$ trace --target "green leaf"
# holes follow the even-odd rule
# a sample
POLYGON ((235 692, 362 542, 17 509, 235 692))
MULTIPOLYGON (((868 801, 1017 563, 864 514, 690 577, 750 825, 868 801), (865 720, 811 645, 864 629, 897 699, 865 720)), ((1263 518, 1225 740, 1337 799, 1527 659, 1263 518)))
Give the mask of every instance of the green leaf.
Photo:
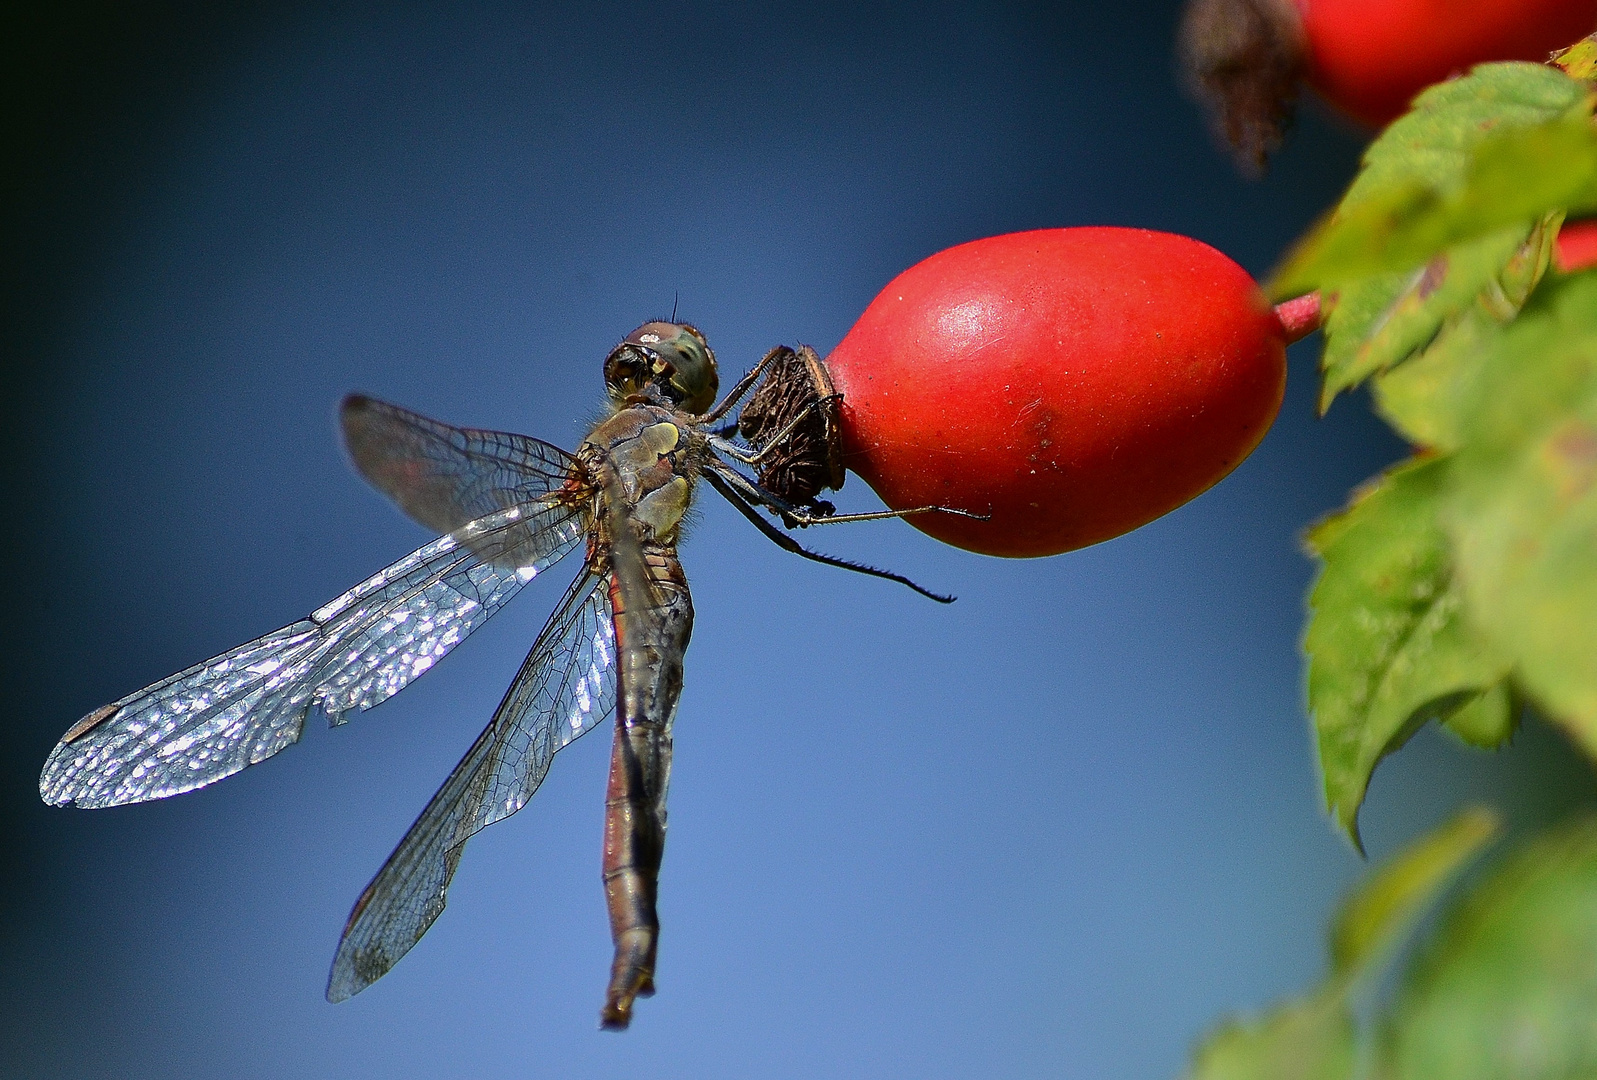
MULTIPOLYGON (((1419 268, 1436 253, 1559 210, 1584 210, 1597 206, 1597 128, 1591 123, 1591 101, 1581 93, 1568 111, 1554 120, 1529 127, 1494 131, 1469 150, 1462 177, 1407 177, 1343 206, 1295 250, 1277 276, 1274 290, 1283 298, 1373 275, 1419 268)), ((1572 80, 1564 79, 1572 89, 1581 90, 1572 80)))
POLYGON ((1585 101, 1589 88, 1553 68, 1533 63, 1492 63, 1476 66, 1468 75, 1433 85, 1416 98, 1409 112, 1389 126, 1365 152, 1363 167, 1338 209, 1355 207, 1366 199, 1404 183, 1417 183, 1446 191, 1458 187, 1467 172, 1471 151, 1496 131, 1533 126, 1559 118, 1585 101))
MULTIPOLYGON (((1447 244, 1386 254, 1387 245, 1399 237, 1399 228, 1445 212, 1448 200, 1468 191, 1484 145, 1491 163, 1481 180, 1499 180, 1502 168, 1524 154, 1569 153, 1563 140, 1572 140, 1578 157, 1587 145, 1576 121, 1591 112, 1590 87, 1556 69, 1531 63, 1481 64, 1464 77, 1436 84, 1419 95, 1409 112, 1389 126, 1366 150, 1360 172, 1333 213, 1292 251, 1269 287, 1278 300, 1383 271, 1398 271, 1418 266, 1447 244), (1526 131, 1551 125, 1555 133, 1546 146, 1533 134, 1528 144, 1518 143, 1526 131)), ((1475 229, 1476 236, 1517 220, 1526 221, 1560 205, 1555 203, 1475 229)), ((1560 189, 1581 179, 1555 175, 1530 181, 1530 187, 1560 189)), ((1491 213, 1491 206, 1471 203, 1478 213, 1491 213)))
POLYGON ((1355 1071, 1354 1019, 1341 993, 1331 990, 1280 1008, 1258 1021, 1229 1020, 1198 1049, 1190 1075, 1193 1080, 1351 1080, 1355 1071))
POLYGON ((1597 34, 1592 34, 1571 46, 1558 52, 1549 61, 1566 72, 1570 77, 1590 82, 1597 81, 1597 34))
POLYGON ((1481 296, 1512 295, 1510 261, 1527 262, 1526 237, 1535 266, 1548 238, 1532 231, 1535 223, 1572 205, 1597 205, 1597 130, 1590 121, 1593 98, 1587 85, 1543 64, 1482 64, 1467 76, 1430 87, 1366 152, 1363 167, 1334 213, 1294 251, 1270 287, 1278 299, 1320 289, 1326 310, 1322 411, 1336 394, 1446 338, 1451 325, 1481 296))
POLYGON ((1466 743, 1484 749, 1497 749, 1509 741, 1517 728, 1519 711, 1509 684, 1505 681, 1484 691, 1458 708, 1443 721, 1443 726, 1466 743))
POLYGON ((1347 1002, 1351 988, 1361 976, 1373 974, 1436 896, 1497 831, 1496 819, 1489 811, 1470 810, 1398 854, 1350 895, 1336 921, 1331 938, 1333 974, 1312 994, 1277 1007, 1258 1020, 1232 1019, 1222 1024, 1195 1053, 1191 1080, 1348 1080, 1355 1075, 1355 1020, 1347 1002))
POLYGON ((1580 274, 1549 281, 1514 322, 1483 347, 1484 360, 1460 426, 1464 446, 1453 458, 1452 492, 1444 515, 1473 622, 1515 666, 1516 681, 1574 734, 1590 754, 1597 754, 1597 484, 1597 274, 1580 274))
POLYGON ((1501 830, 1496 815, 1482 807, 1462 812, 1446 825, 1418 841, 1369 877, 1344 903, 1332 926, 1330 942, 1334 977, 1357 978, 1390 954, 1394 945, 1407 934, 1435 897, 1501 830))
POLYGON ((1445 244, 1488 232, 1502 224, 1532 220, 1550 212, 1586 210, 1597 205, 1597 129, 1592 120, 1593 99, 1588 90, 1586 98, 1559 119, 1538 126, 1494 134, 1483 141, 1474 154, 1465 184, 1433 218, 1406 222, 1407 243, 1422 247, 1438 240, 1445 244))
POLYGON ((1393 1013, 1383 1028, 1374 1075, 1391 1080, 1497 1080, 1505 1077, 1549 1080, 1597 1075, 1597 820, 1585 818, 1546 835, 1516 852, 1449 913, 1403 981, 1393 1013))
POLYGON ((1444 334, 1418 355, 1381 375, 1371 386, 1376 411, 1411 443, 1436 451, 1447 452, 1458 449, 1463 438, 1458 429, 1458 412, 1472 398, 1473 384, 1483 362, 1482 343, 1501 330, 1502 322, 1478 303, 1461 314, 1444 334))
POLYGON ((1445 460, 1418 460, 1398 467, 1362 493, 1348 510, 1320 524, 1307 539, 1324 564, 1309 598, 1311 617, 1303 644, 1309 660, 1308 691, 1327 803, 1336 821, 1358 846, 1357 814, 1375 766, 1429 719, 1444 719, 1483 690, 1500 682, 1508 668, 1462 617, 1462 599, 1453 577, 1445 536, 1436 521, 1450 464, 1445 460))
POLYGON ((1322 360, 1323 381, 1319 408, 1323 412, 1337 393, 1401 362, 1433 342, 1448 320, 1467 310, 1483 293, 1493 289, 1499 272, 1524 247, 1532 227, 1518 225, 1442 252, 1417 271, 1369 277, 1341 286, 1324 327, 1326 344, 1322 360))
POLYGON ((1402 434, 1417 445, 1444 452, 1459 448, 1462 436, 1458 430, 1459 412, 1473 400, 1474 382, 1483 361, 1483 345, 1515 315, 1549 265, 1563 215, 1554 213, 1536 225, 1526 243, 1511 257, 1494 283, 1481 292, 1474 302, 1457 315, 1424 351, 1380 375, 1373 384, 1377 410, 1402 434))

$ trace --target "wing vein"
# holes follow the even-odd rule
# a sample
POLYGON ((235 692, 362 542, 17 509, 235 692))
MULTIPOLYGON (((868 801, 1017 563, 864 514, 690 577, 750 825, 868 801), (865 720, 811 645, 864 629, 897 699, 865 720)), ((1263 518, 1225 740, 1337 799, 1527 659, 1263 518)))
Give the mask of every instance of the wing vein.
POLYGON ((385 974, 420 938, 445 907, 446 893, 468 838, 525 805, 545 777, 554 754, 597 724, 613 707, 614 651, 602 630, 609 620, 609 600, 602 583, 591 567, 574 582, 540 634, 489 723, 439 789, 353 907, 330 972, 327 994, 330 1001, 343 1001, 385 974), (581 711, 595 722, 572 726, 567 707, 581 711))

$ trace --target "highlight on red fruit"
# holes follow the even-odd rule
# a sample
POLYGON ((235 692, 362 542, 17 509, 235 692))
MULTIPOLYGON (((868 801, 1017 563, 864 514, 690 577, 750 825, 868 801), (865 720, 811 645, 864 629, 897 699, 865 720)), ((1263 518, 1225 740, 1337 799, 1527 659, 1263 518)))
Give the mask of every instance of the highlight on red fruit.
POLYGON ((941 252, 908 269, 883 289, 824 364, 839 394, 842 459, 894 509, 938 505, 990 516, 987 521, 931 512, 907 519, 939 540, 977 552, 1010 557, 1048 556, 1102 541, 1138 527, 1183 504, 1223 478, 1258 444, 1279 410, 1285 383, 1284 328, 1248 274, 1225 255, 1191 238, 1140 229, 1097 227, 1023 232, 974 241, 941 252))
POLYGON ((1426 87, 1484 62, 1511 60, 1545 61, 1552 52, 1597 30, 1597 0, 1189 0, 1182 19, 1180 46, 1189 81, 1208 107, 1215 127, 1248 171, 1261 171, 1290 121, 1299 84, 1306 83, 1337 110, 1371 127, 1381 127, 1403 114, 1414 96, 1426 87))

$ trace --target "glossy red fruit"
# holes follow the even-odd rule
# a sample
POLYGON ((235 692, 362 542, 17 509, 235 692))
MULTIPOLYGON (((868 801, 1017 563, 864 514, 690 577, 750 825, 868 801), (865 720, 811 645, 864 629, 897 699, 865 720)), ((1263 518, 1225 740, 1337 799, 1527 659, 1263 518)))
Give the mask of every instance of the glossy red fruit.
POLYGON ((1482 62, 1497 60, 1545 61, 1550 53, 1597 30, 1597 0, 1294 0, 1301 16, 1309 83, 1333 105, 1369 125, 1381 127, 1403 113, 1414 96, 1425 87, 1482 62))
POLYGON ((843 463, 864 478, 891 508, 938 504, 992 515, 984 522, 934 512, 909 518, 914 525, 940 540, 981 553, 1017 557, 1051 555, 1112 538, 1168 512, 1218 482, 1258 444, 1279 409, 1285 381, 1283 328, 1247 273, 1224 255, 1190 238, 1139 229, 1077 228, 1018 233, 971 242, 938 253, 901 274, 881 292, 825 363, 841 400, 843 463))

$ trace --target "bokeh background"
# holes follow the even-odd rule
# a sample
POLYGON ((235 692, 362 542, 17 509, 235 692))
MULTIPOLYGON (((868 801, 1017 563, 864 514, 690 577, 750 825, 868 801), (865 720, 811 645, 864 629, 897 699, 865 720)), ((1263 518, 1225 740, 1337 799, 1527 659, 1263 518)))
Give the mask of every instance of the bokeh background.
MULTIPOLYGON (((625 332, 673 309, 703 328, 732 376, 779 342, 831 347, 892 275, 941 247, 1003 231, 1080 224, 1133 224, 1196 235, 1260 275, 1352 176, 1362 136, 1311 108, 1265 183, 1243 183, 1211 145, 1173 70, 1174 4, 610 4, 10 5, 1 37, 4 408, 6 705, 0 744, 0 1074, 19 1077, 1175 1077, 1210 1024, 1307 986, 1322 971, 1322 923, 1362 865, 1320 813, 1297 647, 1309 566, 1300 530, 1402 450, 1356 397, 1313 418, 1314 343, 1295 347, 1285 411, 1258 452, 1213 492, 1131 536, 1049 561, 1001 562, 946 549, 898 522, 807 533, 815 547, 898 569, 961 598, 944 610, 900 588, 785 557, 709 494, 684 553, 699 612, 677 732, 658 994, 620 1037, 594 1031, 610 952, 598 870, 607 735, 571 747, 529 809, 472 841, 443 918, 389 977, 344 1006, 323 1002, 326 967, 351 902, 489 715, 558 590, 537 588, 392 703, 210 789, 159 803, 92 813, 43 807, 36 772, 59 733, 90 708, 301 615, 428 538, 354 477, 335 439, 335 403, 356 388, 459 423, 518 430, 572 446, 599 409, 599 360, 625 332)), ((1533 722, 1505 754, 1480 755, 1428 731, 1377 773, 1365 821, 1377 857, 1471 799, 1495 802, 1523 827, 1590 798, 1590 781, 1556 735, 1533 722)), ((873 506, 857 479, 838 501, 873 506)))

